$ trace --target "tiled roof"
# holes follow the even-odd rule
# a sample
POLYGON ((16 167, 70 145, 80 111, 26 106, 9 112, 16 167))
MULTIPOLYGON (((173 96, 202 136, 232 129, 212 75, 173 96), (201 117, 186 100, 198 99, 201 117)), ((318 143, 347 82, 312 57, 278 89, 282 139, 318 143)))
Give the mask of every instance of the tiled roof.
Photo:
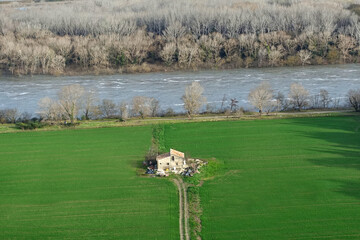
POLYGON ((156 158, 156 160, 159 160, 170 156, 170 153, 163 153, 165 154, 158 155, 156 158))
POLYGON ((179 157, 184 158, 185 156, 184 157, 184 153, 181 152, 173 149, 170 149, 170 155, 178 156, 179 157))

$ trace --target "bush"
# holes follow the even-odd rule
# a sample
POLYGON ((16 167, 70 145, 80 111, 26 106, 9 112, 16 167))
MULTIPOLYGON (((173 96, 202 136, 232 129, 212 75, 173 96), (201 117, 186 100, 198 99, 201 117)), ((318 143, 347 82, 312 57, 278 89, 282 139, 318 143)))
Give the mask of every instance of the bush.
POLYGON ((26 122, 17 122, 15 126, 17 128, 23 130, 34 130, 38 128, 42 128, 47 125, 43 123, 38 121, 28 121, 26 122))

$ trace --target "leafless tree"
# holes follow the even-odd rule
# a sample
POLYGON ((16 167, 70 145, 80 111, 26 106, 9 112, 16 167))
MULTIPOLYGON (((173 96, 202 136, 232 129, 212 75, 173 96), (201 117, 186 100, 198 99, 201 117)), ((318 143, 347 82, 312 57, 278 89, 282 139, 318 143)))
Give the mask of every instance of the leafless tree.
POLYGON ((9 107, 9 109, 5 109, 0 111, 0 119, 1 123, 15 123, 18 119, 20 116, 18 110, 15 108, 10 109, 9 107))
POLYGON ((160 55, 162 59, 167 65, 171 65, 175 60, 175 56, 177 49, 176 44, 172 42, 168 43, 166 43, 164 47, 160 53, 160 55))
POLYGON ((331 101, 332 101, 327 90, 323 89, 321 89, 320 92, 319 96, 320 98, 320 102, 323 108, 328 108, 331 101))
POLYGON ((239 101, 235 98, 231 98, 230 101, 230 112, 232 112, 238 107, 238 103, 239 101))
POLYGON ((103 99, 101 102, 100 106, 99 104, 99 109, 101 113, 101 115, 105 118, 112 118, 116 116, 117 114, 118 113, 116 104, 111 100, 109 99, 103 99))
POLYGON ((65 115, 71 122, 73 124, 77 116, 82 105, 81 101, 84 93, 84 88, 78 84, 73 84, 75 85, 70 85, 62 87, 60 91, 58 93, 59 103, 63 110, 65 115))
POLYGON ((194 115, 192 114, 198 113, 201 107, 206 103, 206 99, 203 95, 204 90, 200 83, 196 82, 192 82, 192 84, 187 86, 185 90, 185 94, 181 97, 184 103, 184 107, 187 112, 189 118, 190 118, 194 115))
POLYGON ((284 108, 285 101, 285 97, 283 93, 279 91, 274 97, 276 101, 276 110, 279 112, 283 110, 284 108))
POLYGON ((84 118, 87 120, 88 120, 93 117, 97 107, 95 103, 98 101, 97 93, 96 90, 92 89, 90 90, 86 90, 82 97, 81 102, 83 106, 82 106, 84 118))
POLYGON ((308 105, 309 97, 309 93, 302 85, 297 83, 293 83, 290 88, 289 97, 291 105, 296 109, 300 111, 302 109, 306 106, 308 105))
POLYGON ((310 63, 310 60, 312 56, 311 52, 307 50, 300 50, 298 54, 300 58, 300 60, 303 66, 310 63))
POLYGON ((177 42, 177 40, 182 37, 183 37, 186 32, 186 30, 179 21, 175 21, 177 22, 172 23, 164 30, 163 34, 166 40, 170 42, 177 42))
POLYGON ((250 91, 248 98, 251 104, 258 109, 259 109, 259 113, 261 117, 263 112, 267 112, 271 110, 273 94, 273 90, 271 88, 270 84, 267 82, 262 82, 260 85, 250 91))
POLYGON ((158 110, 158 106, 152 106, 152 104, 159 104, 157 103, 152 101, 157 101, 157 100, 150 98, 142 96, 137 96, 132 99, 132 109, 133 115, 137 115, 141 117, 142 118, 150 116, 152 116, 152 114, 158 110))
POLYGON ((39 110, 38 113, 42 119, 46 120, 47 121, 57 121, 62 120, 62 119, 64 115, 64 111, 63 109, 58 102, 48 97, 43 97, 45 98, 40 99, 38 103, 39 110))
POLYGON ((348 102, 352 108, 354 108, 355 111, 358 112, 360 111, 360 89, 355 89, 357 90, 349 90, 348 95, 347 93, 348 102))
POLYGON ((129 118, 129 113, 128 104, 124 101, 122 101, 119 105, 120 115, 121 119, 125 121, 125 120, 129 118))
POLYGON ((349 51, 355 47, 355 39, 352 39, 354 38, 348 36, 340 35, 339 38, 339 43, 338 45, 341 52, 342 54, 344 64, 349 56, 349 51))

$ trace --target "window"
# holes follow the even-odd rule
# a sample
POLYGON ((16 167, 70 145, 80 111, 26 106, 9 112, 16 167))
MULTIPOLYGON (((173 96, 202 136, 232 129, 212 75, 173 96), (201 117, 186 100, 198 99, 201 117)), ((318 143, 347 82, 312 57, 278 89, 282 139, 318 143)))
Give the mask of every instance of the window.
POLYGON ((169 163, 166 164, 169 165, 169 163))
POLYGON ((175 164, 178 165, 178 163, 175 164))
POLYGON ((171 158, 173 161, 175 160, 173 155, 171 158))

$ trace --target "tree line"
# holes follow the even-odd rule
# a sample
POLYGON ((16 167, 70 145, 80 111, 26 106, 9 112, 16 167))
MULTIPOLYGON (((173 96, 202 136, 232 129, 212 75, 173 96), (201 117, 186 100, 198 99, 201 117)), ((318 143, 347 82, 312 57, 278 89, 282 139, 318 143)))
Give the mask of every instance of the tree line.
POLYGON ((219 1, 161 0, 129 2, 124 0, 115 1, 105 0, 92 0, 88 1, 75 1, 55 6, 49 4, 33 5, 26 7, 5 6, 0 9, 0 67, 13 74, 61 74, 68 70, 74 69, 100 71, 151 71, 155 65, 161 67, 154 69, 170 68, 181 69, 185 68, 256 67, 291 66, 313 64, 328 64, 354 62, 360 62, 360 25, 359 16, 352 10, 356 4, 349 5, 351 1, 285 0, 257 0, 251 1, 237 0, 219 1))
MULTIPOLYGON (((184 113, 177 113, 171 108, 162 111, 159 101, 156 98, 143 96, 136 96, 129 102, 123 101, 117 104, 110 99, 99 99, 95 90, 85 88, 78 84, 63 86, 58 92, 56 100, 45 96, 38 103, 38 108, 37 117, 33 117, 33 114, 25 112, 21 114, 15 109, 8 109, 0 110, 0 123, 17 123, 20 128, 25 129, 31 129, 39 127, 43 123, 74 125, 77 120, 118 119, 123 122, 130 118, 167 117, 178 115, 183 115, 184 113)), ((286 97, 282 92, 275 92, 272 88, 269 82, 263 82, 251 90, 248 96, 249 103, 257 110, 259 115, 291 110, 320 109, 332 109, 341 107, 346 108, 352 107, 355 111, 360 112, 360 88, 355 90, 349 90, 346 96, 346 102, 340 104, 340 100, 332 98, 325 89, 321 89, 318 94, 311 96, 308 90, 298 83, 294 83, 290 86, 290 90, 286 97)), ((228 102, 224 95, 220 109, 207 104, 206 99, 203 95, 204 89, 199 82, 193 82, 185 88, 184 94, 181 99, 184 105, 185 114, 190 118, 197 114, 202 113, 224 114, 227 116, 234 115, 239 117, 247 111, 243 107, 238 105, 238 101, 234 98, 230 98, 228 102)))

